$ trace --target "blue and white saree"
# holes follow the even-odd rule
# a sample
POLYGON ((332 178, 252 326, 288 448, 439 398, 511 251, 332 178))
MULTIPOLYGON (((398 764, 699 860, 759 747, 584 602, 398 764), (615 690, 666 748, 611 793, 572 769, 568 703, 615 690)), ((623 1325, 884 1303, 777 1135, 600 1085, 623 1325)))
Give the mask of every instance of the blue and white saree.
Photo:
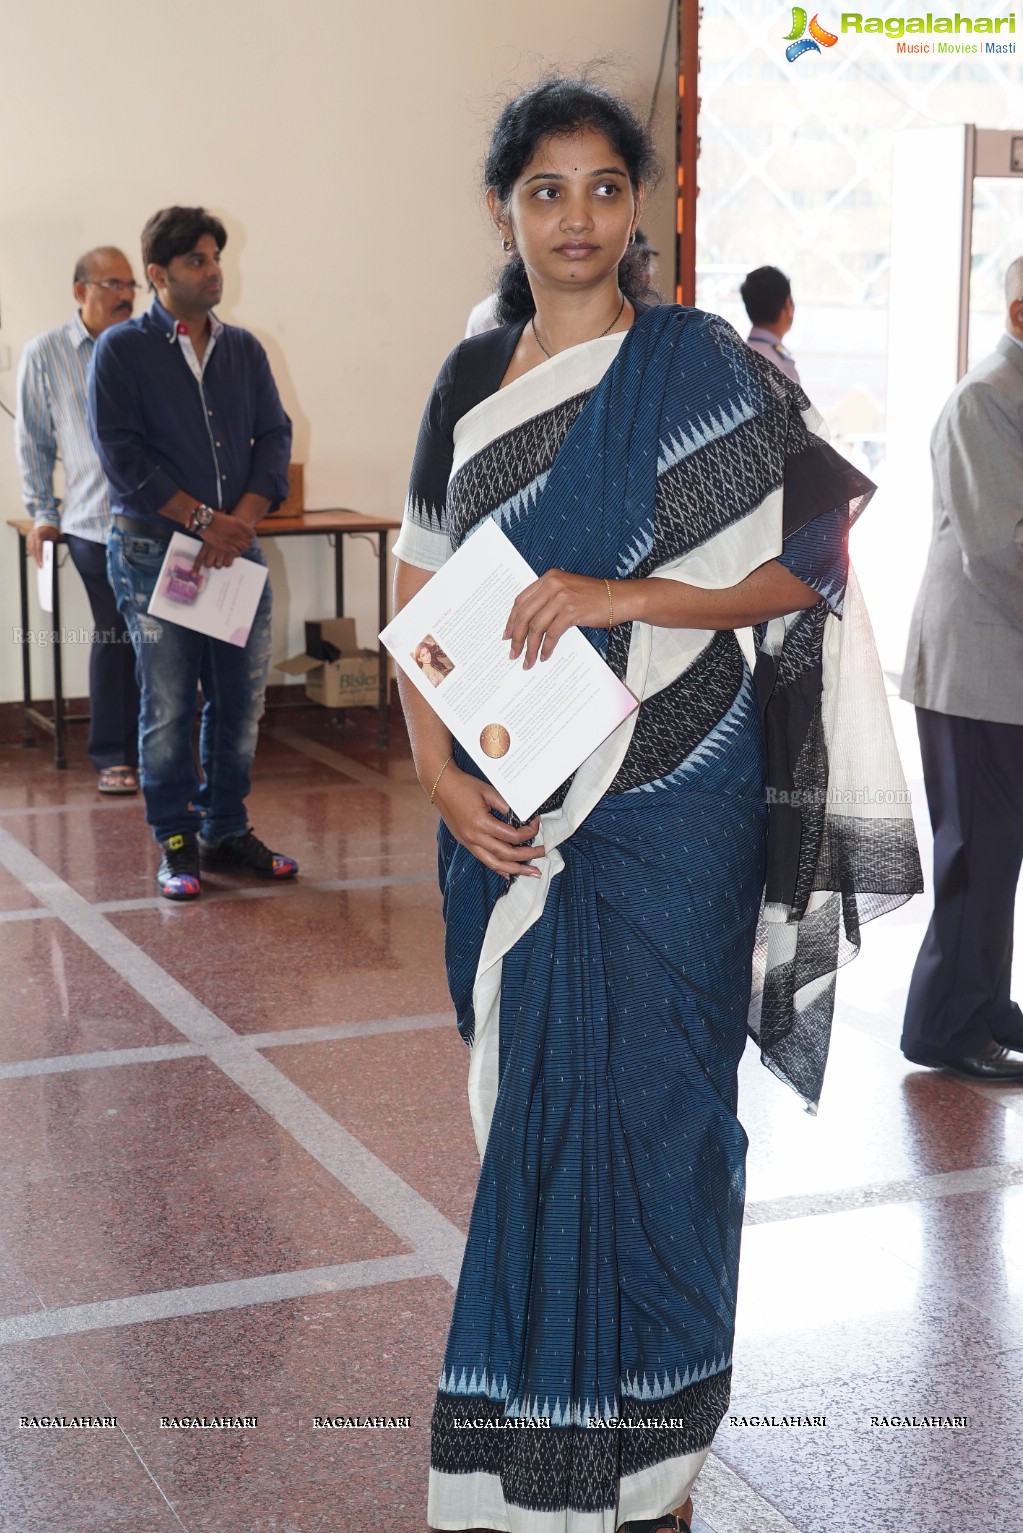
MULTIPOLYGON (((858 947, 860 921, 894 907, 920 887, 919 862, 879 668, 847 554, 848 526, 871 487, 819 437, 819 418, 799 390, 714 316, 668 306, 644 313, 630 331, 564 352, 453 419, 442 495, 418 456, 398 556, 432 568, 488 517, 496 518, 538 574, 553 567, 616 580, 654 576, 725 588, 776 557, 821 594, 817 606, 748 635, 631 625, 586 634, 642 703, 542 810, 542 878, 503 881, 439 828, 448 972, 460 1030, 470 1047, 469 1094, 482 1166, 433 1420, 428 1521, 437 1529, 489 1528, 518 1533, 613 1533, 626 1519, 651 1517, 684 1503, 728 1403, 744 1182, 745 1134, 737 1119, 736 1067, 751 1031, 767 1063, 815 1106, 827 1055, 836 968, 858 947)), ((435 394, 423 429, 443 438, 445 399, 435 394)))

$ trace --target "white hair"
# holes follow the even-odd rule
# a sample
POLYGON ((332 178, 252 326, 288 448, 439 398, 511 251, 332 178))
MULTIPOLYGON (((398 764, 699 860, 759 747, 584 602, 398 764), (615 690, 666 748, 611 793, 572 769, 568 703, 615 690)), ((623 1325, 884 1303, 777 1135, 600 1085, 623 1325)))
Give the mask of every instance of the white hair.
POLYGON ((1023 298, 1023 256, 1019 256, 1010 263, 1005 276, 1005 291, 1007 308, 1014 302, 1023 298))

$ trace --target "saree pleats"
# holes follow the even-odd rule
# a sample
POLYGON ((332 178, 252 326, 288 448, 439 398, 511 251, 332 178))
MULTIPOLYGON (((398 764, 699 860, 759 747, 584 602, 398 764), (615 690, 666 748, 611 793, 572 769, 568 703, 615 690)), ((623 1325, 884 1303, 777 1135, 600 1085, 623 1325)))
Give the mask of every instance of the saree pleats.
POLYGON ((629 1512, 630 1482, 652 1467, 675 1468, 669 1501, 707 1444, 727 1403, 744 1181, 745 1135, 735 1116, 735 1071, 745 1042, 752 945, 762 883, 766 817, 759 719, 751 707, 749 727, 691 785, 650 796, 637 791, 598 806, 564 849, 565 862, 538 920, 503 962, 500 1022, 500 1086, 484 1157, 434 1421, 431 1520, 435 1526, 480 1526, 497 1485, 484 1484, 478 1503, 460 1508, 464 1521, 444 1523, 452 1501, 482 1478, 499 1483, 509 1528, 534 1528, 536 1512, 562 1518, 550 1527, 610 1529, 629 1512), (551 1424, 502 1428, 507 1419, 551 1424))

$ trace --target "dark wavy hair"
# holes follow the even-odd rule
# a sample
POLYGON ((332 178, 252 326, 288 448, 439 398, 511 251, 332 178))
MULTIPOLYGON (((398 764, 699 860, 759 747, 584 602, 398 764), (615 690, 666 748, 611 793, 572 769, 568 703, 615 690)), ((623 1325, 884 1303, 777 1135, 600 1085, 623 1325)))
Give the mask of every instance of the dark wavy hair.
MULTIPOLYGON (((493 189, 501 202, 507 204, 516 181, 545 138, 569 135, 587 128, 601 133, 625 163, 634 192, 657 179, 660 164, 650 135, 630 106, 602 87, 583 79, 554 78, 537 84, 508 103, 497 120, 483 170, 486 189, 493 189)), ((498 321, 505 325, 530 316, 536 309, 522 257, 516 252, 503 267, 498 284, 498 321)), ((619 283, 626 297, 639 304, 651 297, 634 265, 624 258, 619 268, 619 283)))
POLYGON ((418 642, 412 653, 417 665, 420 665, 419 658, 419 652, 425 647, 428 651, 431 658, 430 662, 435 669, 439 670, 446 676, 453 671, 454 666, 435 639, 428 636, 418 642))
POLYGON ((227 233, 223 223, 203 207, 188 207, 174 206, 159 211, 150 217, 143 229, 141 237, 143 267, 155 264, 165 267, 176 257, 190 253, 204 234, 212 235, 220 252, 227 243, 227 233))

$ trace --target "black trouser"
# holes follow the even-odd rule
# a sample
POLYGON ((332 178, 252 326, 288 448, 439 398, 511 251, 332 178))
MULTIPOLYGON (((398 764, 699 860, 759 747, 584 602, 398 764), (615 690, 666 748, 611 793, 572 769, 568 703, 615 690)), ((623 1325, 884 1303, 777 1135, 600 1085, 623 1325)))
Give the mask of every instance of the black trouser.
POLYGON ((71 558, 85 586, 91 607, 96 633, 90 648, 89 681, 91 718, 88 741, 88 756, 96 770, 119 765, 137 766, 139 698, 134 652, 123 620, 117 608, 106 570, 106 545, 65 534, 71 558))
POLYGON ((903 1052, 924 1059, 971 1057, 992 1041, 1023 1049, 1023 1014, 1010 997, 1015 896, 1023 855, 1023 725, 994 723, 916 709, 929 813, 934 834, 934 909, 911 978, 902 1038, 903 1052))

